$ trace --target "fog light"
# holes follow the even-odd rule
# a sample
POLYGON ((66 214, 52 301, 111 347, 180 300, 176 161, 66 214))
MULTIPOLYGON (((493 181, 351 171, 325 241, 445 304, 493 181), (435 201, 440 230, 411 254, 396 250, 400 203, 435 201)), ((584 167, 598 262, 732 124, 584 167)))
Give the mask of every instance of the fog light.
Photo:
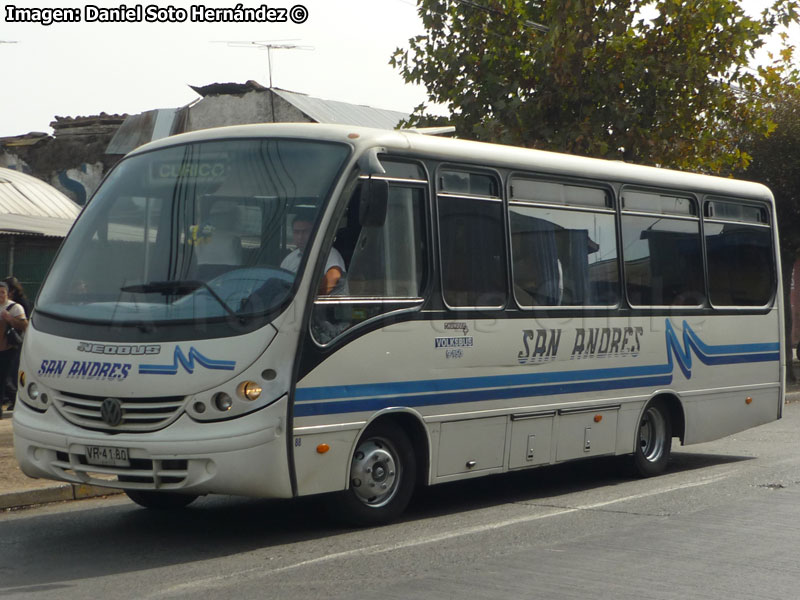
POLYGON ((232 406, 233 402, 231 398, 228 394, 223 392, 219 392, 214 396, 213 401, 216 408, 220 411, 225 412, 230 410, 232 406))
POLYGON ((193 406, 194 410, 199 414, 201 414, 205 412, 206 408, 205 404, 201 402, 195 402, 193 406))
POLYGON ((257 400, 260 396, 262 392, 262 387, 256 383, 251 381, 247 381, 240 384, 237 391, 240 397, 252 401, 257 400))
POLYGON ((29 398, 33 400, 37 400, 39 396, 39 392, 38 388, 35 383, 31 383, 28 387, 27 390, 29 398))

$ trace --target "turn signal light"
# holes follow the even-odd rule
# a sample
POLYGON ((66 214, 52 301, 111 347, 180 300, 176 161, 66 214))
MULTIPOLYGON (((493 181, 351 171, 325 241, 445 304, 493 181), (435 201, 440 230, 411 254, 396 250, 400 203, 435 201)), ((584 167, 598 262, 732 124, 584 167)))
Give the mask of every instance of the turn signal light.
POLYGON ((752 403, 753 402, 753 398, 751 397, 747 397, 745 401, 748 405, 752 403))
POLYGON ((26 384, 26 377, 24 371, 19 371, 19 387, 24 389, 26 384))
POLYGON ((594 422, 597 423, 601 422, 603 418, 603 416, 599 414, 598 414, 594 416, 594 422))
POLYGON ((326 443, 321 443, 316 447, 316 451, 320 454, 323 454, 328 452, 330 450, 330 446, 326 443))

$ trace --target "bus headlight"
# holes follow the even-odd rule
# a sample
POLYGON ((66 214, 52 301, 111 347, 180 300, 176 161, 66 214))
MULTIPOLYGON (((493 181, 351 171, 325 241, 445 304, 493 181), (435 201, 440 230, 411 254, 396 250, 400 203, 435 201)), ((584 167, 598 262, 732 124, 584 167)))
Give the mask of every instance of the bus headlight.
POLYGON ((39 412, 43 412, 47 410, 49 401, 49 391, 47 387, 40 387, 36 382, 29 382, 26 388, 18 387, 18 398, 27 406, 39 412))
POLYGON ((237 392, 240 397, 247 400, 254 401, 258 399, 262 392, 262 387, 258 384, 252 381, 245 381, 240 384, 237 389, 237 392))

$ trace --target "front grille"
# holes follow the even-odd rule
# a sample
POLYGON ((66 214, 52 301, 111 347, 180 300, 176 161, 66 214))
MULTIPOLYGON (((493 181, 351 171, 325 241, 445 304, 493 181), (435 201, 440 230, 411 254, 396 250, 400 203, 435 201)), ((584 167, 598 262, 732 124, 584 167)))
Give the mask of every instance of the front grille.
POLYGON ((89 429, 110 432, 148 432, 162 428, 177 419, 185 402, 185 396, 118 398, 122 407, 122 420, 120 424, 112 427, 103 420, 101 413, 101 406, 106 397, 84 395, 59 392, 55 395, 55 402, 62 415, 73 424, 89 429))
POLYGON ((158 459, 130 458, 130 467, 119 467, 88 465, 84 454, 69 454, 65 452, 56 452, 56 460, 52 462, 52 466, 60 470, 66 480, 77 480, 87 484, 138 489, 176 489, 182 486, 188 475, 189 461, 184 459, 158 459))

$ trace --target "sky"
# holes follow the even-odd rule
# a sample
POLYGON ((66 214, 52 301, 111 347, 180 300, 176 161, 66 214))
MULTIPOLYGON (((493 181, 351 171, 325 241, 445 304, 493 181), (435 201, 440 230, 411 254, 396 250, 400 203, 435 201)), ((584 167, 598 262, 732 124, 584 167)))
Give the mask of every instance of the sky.
MULTIPOLYGON (((409 112, 426 99, 424 88, 404 83, 398 71, 388 64, 396 47, 406 47, 409 38, 424 32, 412 0, 142 0, 94 1, 97 7, 142 7, 142 20, 123 23, 86 22, 88 4, 62 0, 4 0, 0 5, 0 43, 0 55, 0 137, 39 131, 50 133, 54 116, 137 113, 158 108, 173 108, 188 104, 199 97, 188 85, 202 86, 213 83, 257 81, 265 86, 269 84, 268 52, 247 42, 264 42, 295 45, 301 48, 272 50, 272 85, 322 98, 409 112), (247 8, 267 7, 285 10, 287 22, 257 23, 201 23, 188 10, 193 5, 208 8, 235 8, 238 2, 247 8), (82 22, 43 24, 10 22, 8 6, 31 9, 62 7, 77 9, 82 22), (188 11, 185 22, 146 22, 148 6, 166 14, 171 7, 188 11)), ((773 0, 744 0, 749 11, 756 14, 773 0)), ((793 31, 796 42, 800 47, 800 33, 793 31)))
MULTIPOLYGON (((426 98, 423 88, 405 84, 397 70, 387 64, 395 48, 406 45, 409 38, 423 32, 413 0, 192 0, 143 0, 141 6, 185 8, 196 5, 208 8, 234 8, 239 2, 247 8, 269 7, 289 10, 298 5, 306 7, 306 22, 244 23, 200 23, 188 17, 184 23, 131 22, 127 23, 85 22, 85 3, 74 3, 70 0, 3 0, 0 4, 0 40, 17 43, 0 43, 0 137, 36 131, 51 132, 49 125, 55 116, 136 113, 157 108, 171 108, 186 105, 199 97, 188 85, 200 86, 220 82, 257 81, 265 86, 269 84, 268 52, 263 48, 230 46, 227 42, 265 41, 299 46, 303 48, 272 50, 272 85, 322 98, 409 112, 426 98), (48 24, 8 22, 7 6, 26 8, 68 7, 80 9, 82 22, 48 24)), ((94 1, 97 7, 136 7, 136 0, 94 1)))

